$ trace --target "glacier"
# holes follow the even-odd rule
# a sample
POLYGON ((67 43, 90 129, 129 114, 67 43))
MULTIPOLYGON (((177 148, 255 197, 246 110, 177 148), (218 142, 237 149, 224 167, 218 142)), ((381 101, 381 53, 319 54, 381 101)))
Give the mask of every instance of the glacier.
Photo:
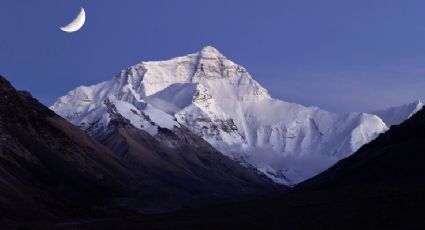
POLYGON ((208 142, 226 156, 249 167, 254 167, 277 183, 291 186, 318 174, 342 159, 350 155, 388 129, 387 124, 378 116, 366 113, 332 113, 316 107, 309 107, 272 98, 268 91, 255 80, 246 69, 230 60, 212 46, 206 46, 199 52, 165 61, 156 61, 142 62, 123 70, 112 79, 95 85, 78 87, 56 101, 50 108, 74 124, 79 126, 91 135, 102 133, 106 128, 112 116, 119 114, 130 121, 133 126, 146 131, 155 137, 158 128, 173 129, 185 127, 208 142), (117 111, 110 112, 111 108, 117 111))

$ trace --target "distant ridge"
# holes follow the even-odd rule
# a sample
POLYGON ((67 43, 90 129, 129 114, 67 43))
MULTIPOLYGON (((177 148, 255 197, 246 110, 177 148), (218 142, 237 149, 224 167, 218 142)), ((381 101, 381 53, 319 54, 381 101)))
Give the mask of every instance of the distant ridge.
POLYGON ((398 125, 400 124, 409 118, 414 114, 423 108, 424 105, 420 100, 407 104, 399 106, 392 107, 384 110, 380 110, 372 112, 370 113, 376 115, 382 119, 386 124, 389 127, 393 125, 398 125))

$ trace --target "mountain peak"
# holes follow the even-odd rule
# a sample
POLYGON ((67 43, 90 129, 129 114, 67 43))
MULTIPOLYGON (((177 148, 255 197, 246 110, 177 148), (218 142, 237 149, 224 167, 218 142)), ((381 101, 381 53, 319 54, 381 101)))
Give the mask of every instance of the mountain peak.
POLYGON ((200 52, 200 56, 204 58, 210 58, 214 59, 219 58, 223 58, 224 56, 219 50, 212 46, 204 46, 200 52))
POLYGON ((264 87, 255 81, 245 68, 228 59, 215 48, 207 45, 198 52, 164 61, 146 62, 122 72, 123 81, 110 81, 87 87, 80 87, 61 98, 51 108, 75 124, 82 127, 89 133, 100 133, 107 129, 110 122, 109 107, 104 106, 103 99, 112 96, 117 112, 130 121, 135 128, 142 129, 158 139, 162 129, 174 130, 174 126, 183 126, 210 143, 225 155, 254 167, 279 183, 293 184, 312 176, 328 167, 333 159, 345 157, 387 129, 382 120, 375 116, 360 114, 332 114, 326 111, 285 102, 272 98, 264 87), (325 157, 321 164, 314 168, 310 167, 306 161, 299 163, 297 156, 325 157), (293 166, 289 161, 295 162, 293 166), (333 140, 331 144, 328 140, 333 140))

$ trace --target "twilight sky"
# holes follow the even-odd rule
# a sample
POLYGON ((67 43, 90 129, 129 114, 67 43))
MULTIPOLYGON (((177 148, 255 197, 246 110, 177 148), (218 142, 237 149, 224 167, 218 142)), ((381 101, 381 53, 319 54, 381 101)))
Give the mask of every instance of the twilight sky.
POLYGON ((50 105, 60 96, 79 85, 87 85, 110 79, 122 69, 144 60, 163 60, 199 51, 204 45, 212 45, 233 61, 246 67, 256 80, 260 82, 275 97, 288 101, 317 106, 333 111, 369 111, 425 98, 425 1, 419 0, 231 0, 36 0, 2 0, 0 4, 0 73, 8 78, 17 88, 28 90, 45 104, 50 105), (77 15, 82 5, 87 11, 87 23, 81 31, 71 34, 62 33, 58 27, 66 24, 77 15))

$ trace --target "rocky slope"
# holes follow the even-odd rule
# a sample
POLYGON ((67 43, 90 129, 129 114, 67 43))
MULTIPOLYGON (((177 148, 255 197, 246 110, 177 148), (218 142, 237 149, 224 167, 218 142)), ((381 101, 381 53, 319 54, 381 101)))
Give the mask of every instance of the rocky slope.
POLYGON ((252 166, 265 174, 276 182, 288 185, 295 184, 319 173, 341 159, 346 157, 387 129, 386 125, 377 116, 361 113, 336 114, 325 111, 315 107, 308 107, 273 99, 263 87, 253 79, 246 69, 230 60, 214 48, 209 46, 196 53, 166 61, 150 62, 142 62, 123 71, 113 79, 96 85, 78 87, 59 99, 51 108, 65 118, 84 129, 92 136, 104 132, 111 119, 107 112, 107 104, 114 104, 122 116, 126 118, 136 127, 149 133, 156 138, 159 128, 170 129, 185 127, 208 142, 221 152, 242 164, 252 166))

